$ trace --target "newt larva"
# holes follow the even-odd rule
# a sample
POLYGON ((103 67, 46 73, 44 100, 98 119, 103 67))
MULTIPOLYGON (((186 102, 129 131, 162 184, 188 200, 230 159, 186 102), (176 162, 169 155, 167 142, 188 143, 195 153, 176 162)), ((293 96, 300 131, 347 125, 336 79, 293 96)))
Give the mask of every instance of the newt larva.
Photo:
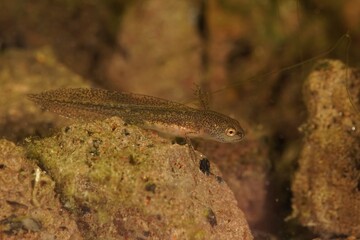
POLYGON ((244 131, 237 120, 217 112, 205 109, 198 109, 187 106, 183 104, 151 96, 144 95, 125 92, 110 91, 101 89, 73 88, 66 88, 42 92, 38 94, 30 94, 29 98, 44 109, 67 117, 87 119, 98 119, 116 116, 120 117, 126 122, 136 125, 145 129, 149 129, 170 135, 188 138, 199 138, 218 141, 219 142, 238 142, 244 138, 244 131))

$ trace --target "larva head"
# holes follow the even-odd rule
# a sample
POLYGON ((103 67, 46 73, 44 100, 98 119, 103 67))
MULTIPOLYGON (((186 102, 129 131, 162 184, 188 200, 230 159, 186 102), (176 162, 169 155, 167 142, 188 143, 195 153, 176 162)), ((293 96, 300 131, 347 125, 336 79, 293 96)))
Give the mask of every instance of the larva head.
POLYGON ((234 119, 224 115, 214 112, 209 112, 207 113, 212 115, 211 120, 209 123, 209 127, 207 132, 208 138, 219 142, 229 143, 238 142, 242 140, 244 138, 245 134, 244 130, 243 130, 238 121, 234 119))

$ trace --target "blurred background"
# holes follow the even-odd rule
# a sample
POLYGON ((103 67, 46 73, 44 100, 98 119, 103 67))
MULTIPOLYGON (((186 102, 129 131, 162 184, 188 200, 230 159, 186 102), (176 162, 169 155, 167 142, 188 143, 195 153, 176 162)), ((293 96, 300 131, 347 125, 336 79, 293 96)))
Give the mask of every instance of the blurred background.
MULTIPOLYGON (((303 83, 316 60, 324 58, 338 59, 354 67, 358 67, 360 62, 360 1, 348 0, 274 0, 270 1, 248 0, 189 0, 177 1, 155 0, 31 0, 0 0, 0 56, 9 51, 38 49, 45 46, 51 49, 59 61, 71 71, 84 78, 89 85, 114 90, 121 90, 145 94, 185 103, 197 103, 193 91, 196 84, 210 93, 212 109, 237 118, 245 126, 249 139, 235 148, 252 148, 251 152, 235 154, 229 162, 218 158, 230 155, 235 151, 205 143, 199 143, 199 149, 204 149, 211 160, 211 152, 223 171, 225 180, 231 182, 244 177, 244 165, 250 173, 256 168, 260 176, 248 186, 252 201, 243 203, 244 191, 233 189, 241 207, 245 212, 251 226, 259 236, 263 233, 281 239, 308 239, 315 235, 296 222, 283 220, 291 214, 291 196, 290 185, 292 174, 297 166, 296 160, 301 148, 301 134, 298 129, 307 117, 302 95, 303 83), (235 172, 232 180, 225 177, 231 161, 242 161, 242 167, 235 172), (220 149, 229 155, 220 154, 213 149, 220 149), (238 155, 248 156, 239 160, 238 155)), ((52 77, 51 72, 47 77, 51 81, 52 77)))

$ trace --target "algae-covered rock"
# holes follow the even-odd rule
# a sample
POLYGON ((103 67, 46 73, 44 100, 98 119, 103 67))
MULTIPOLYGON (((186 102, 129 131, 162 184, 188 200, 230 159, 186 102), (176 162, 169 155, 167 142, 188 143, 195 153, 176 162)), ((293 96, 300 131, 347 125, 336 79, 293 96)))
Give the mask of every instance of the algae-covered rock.
POLYGON ((117 118, 112 118, 104 121, 82 124, 76 124, 65 128, 54 137, 34 141, 28 145, 28 155, 37 160, 55 180, 64 205, 76 214, 78 225, 86 239, 253 239, 243 214, 238 207, 233 194, 224 181, 220 179, 218 169, 203 159, 201 170, 199 168, 199 161, 194 159, 188 147, 174 144, 151 133, 132 126, 127 125, 117 118))
POLYGON ((316 232, 329 235, 352 235, 360 237, 360 150, 359 113, 356 108, 359 104, 360 83, 359 72, 350 69, 339 61, 324 60, 318 63, 306 82, 304 88, 305 101, 309 114, 308 119, 302 130, 305 135, 304 144, 299 161, 299 169, 295 176, 292 188, 294 194, 293 201, 294 216, 297 216, 302 224, 311 228, 316 232))
POLYGON ((45 47, 37 50, 11 50, 7 51, 0 56, 0 88, 1 92, 0 97, 0 136, 9 140, 20 141, 26 137, 32 135, 45 135, 48 131, 50 127, 58 127, 60 122, 58 116, 44 113, 33 103, 28 100, 26 95, 30 93, 35 93, 51 89, 65 87, 86 87, 88 86, 81 77, 73 73, 60 63, 58 62, 50 48, 45 47))
POLYGON ((35 239, 82 239, 81 235, 73 218, 62 207, 59 200, 54 191, 54 182, 32 162, 27 160, 23 149, 8 141, 4 140, 0 140, 0 239, 35 239))

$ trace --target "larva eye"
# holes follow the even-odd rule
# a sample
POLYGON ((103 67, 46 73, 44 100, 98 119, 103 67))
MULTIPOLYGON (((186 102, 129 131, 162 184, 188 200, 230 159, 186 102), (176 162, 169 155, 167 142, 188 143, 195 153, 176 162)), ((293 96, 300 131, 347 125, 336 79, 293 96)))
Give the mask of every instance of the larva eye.
POLYGON ((233 128, 228 128, 225 130, 225 134, 230 137, 237 135, 236 134, 236 130, 233 128))

